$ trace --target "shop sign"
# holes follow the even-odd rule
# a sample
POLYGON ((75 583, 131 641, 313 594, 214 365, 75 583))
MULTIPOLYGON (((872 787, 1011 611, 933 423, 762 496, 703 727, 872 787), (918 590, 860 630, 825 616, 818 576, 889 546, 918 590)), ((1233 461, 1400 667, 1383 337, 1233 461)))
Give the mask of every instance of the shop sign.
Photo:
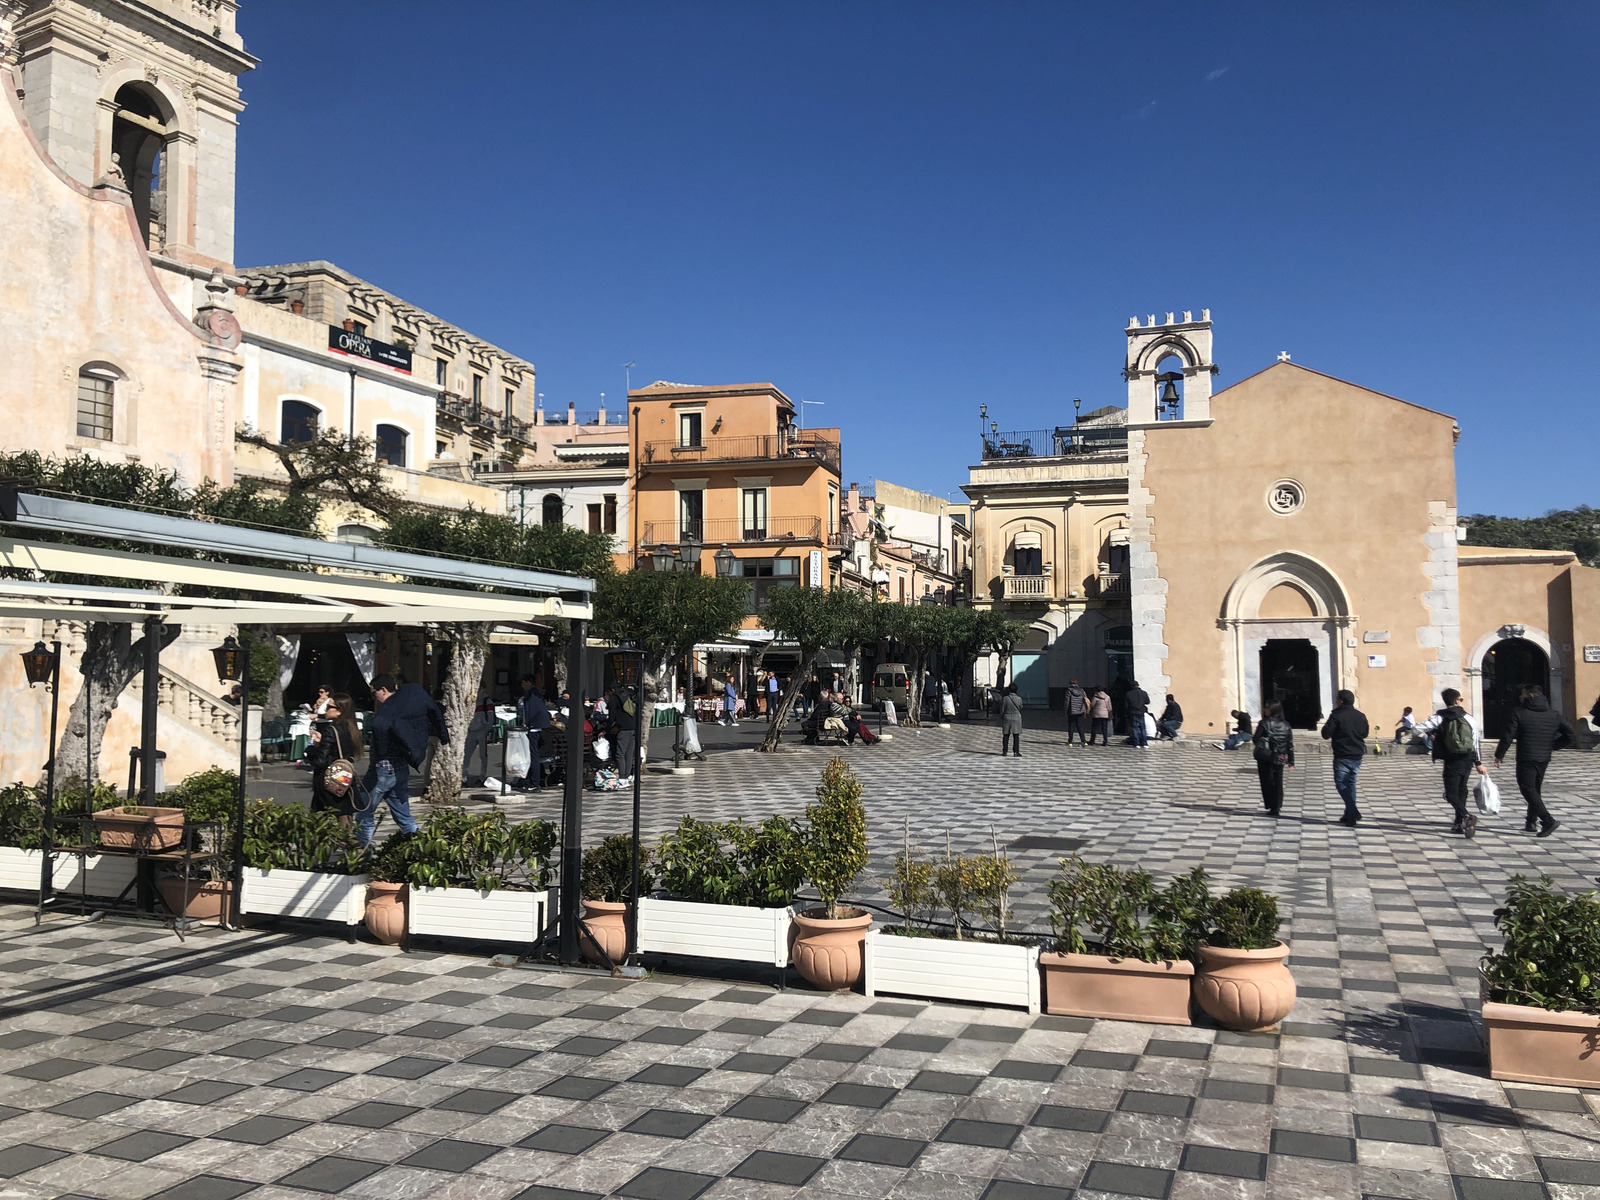
POLYGON ((335 352, 372 361, 409 374, 412 369, 412 355, 409 349, 383 342, 359 333, 330 325, 328 347, 335 352))

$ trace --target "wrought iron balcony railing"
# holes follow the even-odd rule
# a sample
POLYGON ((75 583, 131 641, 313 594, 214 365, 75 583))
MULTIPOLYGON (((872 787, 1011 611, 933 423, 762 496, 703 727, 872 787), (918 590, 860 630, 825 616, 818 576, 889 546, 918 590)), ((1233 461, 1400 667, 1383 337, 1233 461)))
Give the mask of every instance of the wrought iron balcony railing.
POLYGON ((836 441, 798 434, 794 435, 759 435, 703 438, 698 444, 684 444, 679 441, 647 441, 642 448, 645 465, 666 465, 735 460, 781 460, 808 459, 821 462, 837 475, 841 467, 840 444, 836 441))

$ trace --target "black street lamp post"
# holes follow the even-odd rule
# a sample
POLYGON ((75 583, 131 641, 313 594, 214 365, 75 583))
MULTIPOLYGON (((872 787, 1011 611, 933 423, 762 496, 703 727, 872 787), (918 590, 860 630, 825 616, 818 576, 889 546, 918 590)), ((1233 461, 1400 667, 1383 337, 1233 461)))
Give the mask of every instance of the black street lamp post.
POLYGON ((56 639, 48 650, 42 641, 37 641, 34 649, 22 653, 29 689, 40 683, 45 684, 51 695, 51 709, 49 743, 49 756, 46 766, 46 794, 42 820, 43 834, 40 898, 41 912, 53 889, 53 826, 56 777, 61 643, 56 639))
POLYGON ((639 768, 639 751, 643 728, 642 668, 645 653, 628 640, 610 655, 614 680, 633 694, 635 708, 634 719, 634 742, 631 761, 626 768, 633 781, 632 848, 630 897, 632 902, 628 911, 626 963, 636 967, 638 952, 638 917, 640 885, 641 793, 641 772, 639 768))
POLYGON ((220 682, 237 682, 241 684, 239 775, 235 826, 232 846, 234 895, 236 904, 240 895, 243 875, 243 845, 247 791, 248 724, 250 676, 249 653, 231 634, 220 647, 214 648, 212 652, 220 682))

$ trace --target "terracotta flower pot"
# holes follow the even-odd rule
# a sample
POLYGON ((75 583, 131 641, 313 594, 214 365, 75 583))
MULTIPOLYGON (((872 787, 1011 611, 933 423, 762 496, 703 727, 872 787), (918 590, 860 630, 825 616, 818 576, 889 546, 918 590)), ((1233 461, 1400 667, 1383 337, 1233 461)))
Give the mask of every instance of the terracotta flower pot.
POLYGON ((166 907, 175 915, 202 921, 219 920, 231 899, 231 886, 228 882, 190 878, 187 882, 187 900, 185 894, 185 881, 181 876, 163 875, 157 879, 157 886, 166 907))
POLYGON ((1243 1031, 1260 1031, 1274 1026, 1290 1012, 1296 999, 1296 983, 1284 963, 1290 954, 1290 946, 1279 941, 1274 947, 1255 950, 1226 949, 1202 943, 1200 947, 1201 964, 1194 980, 1194 995, 1203 1010, 1226 1028, 1243 1031))
POLYGON ((830 920, 821 915, 825 910, 819 908, 795 915, 791 929, 791 960, 804 979, 820 990, 835 991, 851 988, 861 976, 863 964, 863 945, 866 931, 872 924, 872 916, 857 909, 842 910, 856 915, 830 920))
POLYGON ((626 903, 584 899, 583 904, 583 916, 580 928, 580 949, 586 959, 599 966, 620 964, 625 957, 627 949, 626 903))
POLYGON ((1038 958, 1044 974, 1045 1012, 1053 1014, 1189 1026, 1193 965, 1186 961, 1145 962, 1133 959, 1113 959, 1103 955, 1044 953, 1038 958))
POLYGON ((185 818, 183 808, 124 806, 97 811, 92 815, 103 847, 114 849, 132 850, 155 853, 176 848, 182 841, 185 818))
POLYGON ((1600 1016, 1572 1011, 1557 1011, 1528 1006, 1485 1001, 1482 1012, 1492 1079, 1600 1089, 1600 1016))
POLYGON ((382 945, 398 945, 404 940, 407 930, 407 885, 403 883, 389 883, 373 881, 368 884, 364 918, 366 928, 382 945))

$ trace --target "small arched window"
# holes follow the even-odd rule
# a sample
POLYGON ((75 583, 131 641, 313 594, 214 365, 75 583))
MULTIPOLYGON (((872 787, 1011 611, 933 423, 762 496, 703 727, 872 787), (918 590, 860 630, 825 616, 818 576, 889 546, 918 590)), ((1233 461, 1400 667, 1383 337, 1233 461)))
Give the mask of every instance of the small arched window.
POLYGON ((122 375, 113 368, 104 364, 89 364, 80 369, 77 388, 76 421, 77 437, 110 441, 115 437, 114 418, 116 386, 122 375))
POLYGON ((375 445, 376 457, 378 461, 395 467, 404 468, 407 464, 408 433, 399 426, 388 424, 377 424, 375 432, 375 445))
POLYGON ((347 523, 339 526, 336 531, 335 541, 346 544, 373 546, 377 543, 378 531, 368 526, 357 523, 347 523))
POLYGON ((317 437, 321 414, 315 406, 298 400, 284 400, 281 406, 280 442, 285 445, 313 442, 317 437))
POLYGON ((542 503, 542 524, 547 526, 554 525, 561 525, 564 521, 564 504, 562 498, 559 494, 551 493, 545 496, 542 503))

